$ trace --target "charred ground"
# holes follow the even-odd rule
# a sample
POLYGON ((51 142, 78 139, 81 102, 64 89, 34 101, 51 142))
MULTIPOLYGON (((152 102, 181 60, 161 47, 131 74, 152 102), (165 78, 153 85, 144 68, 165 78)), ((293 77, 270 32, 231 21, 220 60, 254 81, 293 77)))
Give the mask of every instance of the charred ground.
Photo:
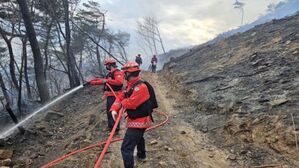
POLYGON ((247 167, 257 165, 270 165, 299 167, 299 151, 295 145, 295 134, 298 134, 299 125, 298 102, 299 70, 299 14, 260 25, 242 34, 238 34, 214 44, 200 46, 180 57, 171 60, 164 68, 162 75, 165 79, 165 85, 175 85, 174 92, 181 89, 181 94, 184 99, 177 105, 184 107, 189 104, 192 108, 187 108, 180 116, 203 132, 207 133, 217 146, 230 150, 235 156, 233 166, 247 167), (293 128, 292 114, 296 125, 296 132, 293 128))

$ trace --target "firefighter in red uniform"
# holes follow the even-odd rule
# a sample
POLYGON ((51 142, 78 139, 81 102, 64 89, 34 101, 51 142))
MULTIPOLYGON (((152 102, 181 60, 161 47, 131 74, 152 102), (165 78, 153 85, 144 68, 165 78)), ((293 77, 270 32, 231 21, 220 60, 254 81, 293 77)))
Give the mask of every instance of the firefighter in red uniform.
MULTIPOLYGON (((123 86, 124 78, 124 74, 122 71, 117 68, 116 61, 113 59, 109 58, 104 61, 104 64, 109 72, 106 76, 106 78, 104 79, 94 79, 88 82, 88 84, 93 85, 105 85, 104 88, 105 96, 107 99, 106 108, 108 123, 108 128, 109 132, 111 131, 115 123, 111 113, 110 114, 110 109, 116 98, 115 97, 108 86, 107 87, 106 83, 110 85, 113 90, 114 90, 116 94, 120 94, 122 90, 123 86)), ((118 132, 119 130, 119 124, 116 131, 118 132)))
POLYGON ((133 153, 136 146, 137 146, 137 158, 143 161, 146 157, 144 134, 145 130, 151 126, 152 122, 151 116, 149 115, 149 111, 153 109, 149 108, 150 94, 146 84, 140 82, 141 78, 139 75, 140 72, 139 65, 135 62, 130 61, 124 65, 122 69, 125 74, 125 78, 128 82, 125 91, 121 94, 119 96, 111 108, 112 117, 116 118, 118 112, 122 107, 126 109, 127 117, 127 122, 126 126, 127 128, 121 148, 121 151, 125 168, 134 168, 134 160, 133 153))

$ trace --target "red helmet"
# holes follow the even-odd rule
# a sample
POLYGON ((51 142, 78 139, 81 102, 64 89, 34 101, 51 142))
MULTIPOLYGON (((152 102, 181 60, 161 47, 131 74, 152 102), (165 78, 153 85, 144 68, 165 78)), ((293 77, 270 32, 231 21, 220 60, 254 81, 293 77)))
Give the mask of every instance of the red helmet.
POLYGON ((116 64, 116 61, 112 58, 106 58, 104 61, 104 65, 116 64))
POLYGON ((137 72, 141 71, 138 64, 136 62, 132 61, 128 61, 124 66, 123 64, 122 70, 125 72, 137 72))

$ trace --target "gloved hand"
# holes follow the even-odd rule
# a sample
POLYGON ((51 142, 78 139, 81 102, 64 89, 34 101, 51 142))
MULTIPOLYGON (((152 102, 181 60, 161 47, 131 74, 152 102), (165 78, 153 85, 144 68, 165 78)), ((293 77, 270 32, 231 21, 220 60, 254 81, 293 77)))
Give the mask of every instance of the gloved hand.
POLYGON ((90 84, 89 80, 88 82, 83 83, 84 88, 85 86, 89 86, 90 84))
POLYGON ((115 121, 117 116, 117 112, 116 111, 112 111, 111 113, 114 120, 115 121))
POLYGON ((92 83, 92 84, 99 85, 104 85, 106 83, 106 79, 95 79, 97 80, 93 80, 92 83))

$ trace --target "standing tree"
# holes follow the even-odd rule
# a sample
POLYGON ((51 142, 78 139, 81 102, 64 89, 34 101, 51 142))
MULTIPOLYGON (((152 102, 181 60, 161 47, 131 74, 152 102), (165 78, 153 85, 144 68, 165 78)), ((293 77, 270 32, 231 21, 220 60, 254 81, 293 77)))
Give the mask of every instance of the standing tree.
MULTIPOLYGON (((100 53, 100 49, 98 45, 97 45, 93 43, 95 42, 99 44, 102 39, 103 41, 103 37, 105 32, 105 13, 101 11, 99 3, 98 3, 94 1, 88 1, 87 3, 83 3, 83 8, 79 10, 75 17, 76 22, 80 25, 80 30, 77 31, 77 37, 81 37, 81 43, 82 49, 84 49, 83 45, 89 45, 85 47, 91 48, 95 48, 96 59, 97 61, 99 70, 101 75, 105 74, 104 73, 104 69, 102 65, 102 61, 103 59, 100 53), (88 40, 87 34, 82 32, 82 31, 87 32, 90 37, 94 39, 94 41, 92 41, 88 40)), ((77 44, 75 40, 74 45, 78 45, 78 41, 77 40, 77 44)), ((73 24, 75 24, 74 21, 73 24)))
POLYGON ((69 4, 68 0, 63 0, 64 13, 65 29, 66 50, 67 60, 67 67, 68 65, 70 84, 71 88, 75 87, 79 85, 80 85, 80 81, 76 67, 76 61, 73 53, 71 47, 71 31, 70 27, 69 10, 69 4))
POLYGON ((31 47, 34 59, 34 67, 36 80, 40 98, 42 102, 47 102, 50 98, 48 87, 46 81, 44 74, 43 61, 40 50, 38 42, 36 36, 35 30, 33 26, 29 10, 27 5, 26 0, 17 0, 18 3, 21 11, 24 22, 24 24, 26 29, 26 33, 30 42, 31 47))
POLYGON ((143 43, 146 47, 146 54, 148 51, 154 55, 154 54, 157 55, 158 53, 158 47, 157 43, 160 43, 161 48, 164 54, 166 53, 165 50, 162 38, 159 30, 159 26, 158 22, 155 17, 146 17, 141 21, 137 21, 137 32, 140 38, 143 42, 143 43))
POLYGON ((16 77, 15 68, 15 57, 13 52, 13 48, 11 43, 12 43, 13 36, 12 35, 9 39, 7 36, 4 30, 0 27, 0 33, 2 37, 7 45, 7 46, 9 53, 10 61, 9 65, 10 69, 10 74, 14 85, 17 90, 18 90, 18 82, 16 77))
POLYGON ((1 6, 0 11, 0 37, 2 37, 0 46, 6 49, 3 53, 3 58, 0 64, 1 71, 12 105, 20 104, 22 98, 22 106, 26 104, 26 97, 33 101, 38 100, 47 101, 50 96, 55 96, 60 94, 70 87, 74 87, 80 84, 80 80, 84 81, 84 77, 88 77, 91 75, 104 75, 103 59, 109 56, 117 59, 120 64, 127 60, 126 48, 129 43, 130 35, 125 32, 119 31, 115 33, 105 27, 105 11, 101 9, 99 4, 95 1, 86 1, 79 5, 79 0, 4 0, 0 2, 1 6), (27 50, 27 45, 31 45, 32 52, 27 50), (66 77, 70 80, 65 81, 66 77))
POLYGON ((14 4, 6 1, 1 1, 0 4, 1 4, 0 13, 1 24, 0 31, 1 36, 5 42, 8 49, 9 59, 9 70, 12 82, 15 89, 18 90, 18 81, 16 75, 15 65, 16 61, 15 60, 15 56, 13 50, 12 40, 17 36, 18 36, 15 31, 16 25, 16 23, 20 20, 18 15, 16 15, 15 11, 14 4))
MULTIPOLYGON (((10 101, 11 103, 10 98, 7 91, 4 80, 0 71, 0 84, 1 90, 3 94, 6 101, 6 103, 10 103, 10 101)), ((6 53, 6 48, 0 47, 0 60, 2 63, 2 59, 4 56, 5 51, 6 53)), ((3 103, 3 107, 5 106, 3 102, 1 101, 3 103)), ((1 66, 1 62, 0 64, 1 66)))
POLYGON ((6 101, 6 103, 10 103, 10 98, 7 92, 7 91, 3 78, 1 72, 0 74, 0 82, 1 90, 3 94, 6 101))
POLYGON ((245 3, 241 2, 237 0, 235 0, 237 1, 233 4, 235 9, 240 9, 241 13, 241 27, 243 25, 244 19, 244 9, 245 3))

